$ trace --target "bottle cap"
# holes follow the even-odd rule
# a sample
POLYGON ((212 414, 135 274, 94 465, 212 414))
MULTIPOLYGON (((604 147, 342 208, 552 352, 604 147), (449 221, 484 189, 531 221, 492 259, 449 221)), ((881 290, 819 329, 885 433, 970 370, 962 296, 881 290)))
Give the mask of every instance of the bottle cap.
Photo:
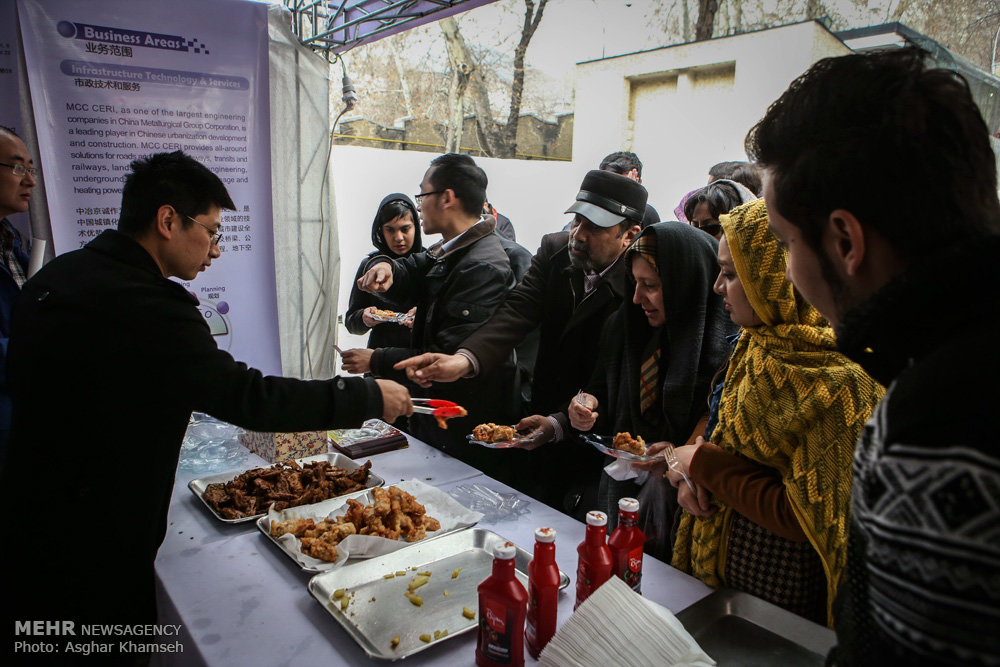
POLYGON ((587 512, 586 519, 586 524, 594 526, 606 526, 607 522, 607 515, 602 512, 596 511, 587 512))
POLYGON ((514 559, 516 552, 516 546, 511 542, 507 542, 496 545, 494 549, 494 557, 500 559, 505 560, 514 559))
POLYGON ((619 500, 619 510, 627 512, 638 512, 639 508, 639 502, 637 499, 626 497, 624 497, 619 500))
POLYGON ((540 527, 535 530, 535 537, 537 542, 546 543, 551 543, 555 541, 556 533, 555 529, 548 527, 540 527))

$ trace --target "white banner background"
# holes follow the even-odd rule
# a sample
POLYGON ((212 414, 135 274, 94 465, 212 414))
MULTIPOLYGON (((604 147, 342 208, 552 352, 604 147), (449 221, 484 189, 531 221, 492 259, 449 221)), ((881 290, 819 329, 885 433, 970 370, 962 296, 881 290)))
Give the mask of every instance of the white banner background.
POLYGON ((56 254, 80 248, 105 229, 116 227, 123 179, 131 160, 158 152, 183 150, 221 176, 238 210, 223 215, 222 257, 194 281, 183 283, 198 299, 220 347, 268 374, 281 374, 277 326, 270 171, 266 5, 242 0, 174 0, 168 3, 136 3, 125 0, 17 0, 56 254))

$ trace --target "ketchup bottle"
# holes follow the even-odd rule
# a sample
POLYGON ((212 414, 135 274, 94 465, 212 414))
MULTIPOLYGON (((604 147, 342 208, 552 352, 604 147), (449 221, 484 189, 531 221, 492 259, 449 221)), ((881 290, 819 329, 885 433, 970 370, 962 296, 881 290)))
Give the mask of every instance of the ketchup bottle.
POLYGON ((638 500, 626 497, 619 500, 619 520, 618 525, 609 538, 608 542, 614 562, 614 574, 620 578, 636 592, 640 593, 642 571, 643 549, 646 537, 643 532, 637 527, 639 504, 638 500))
POLYGON ((476 664, 482 667, 509 665, 519 667, 524 665, 524 634, 527 594, 523 586, 515 577, 514 560, 516 549, 514 543, 506 542, 495 547, 492 575, 478 586, 479 604, 479 632, 476 651, 476 664))
POLYGON ((533 658, 537 658, 554 634, 556 629, 558 598, 560 575, 555 559, 555 529, 544 527, 535 530, 536 541, 534 549, 534 557, 528 567, 529 576, 527 621, 525 632, 528 651, 533 658))
POLYGON ((613 563, 611 552, 606 543, 606 533, 607 515, 602 512, 594 511, 587 513, 586 520, 587 524, 585 538, 580 544, 577 549, 579 557, 578 563, 576 588, 577 592, 574 610, 599 587, 609 579, 612 573, 613 563))

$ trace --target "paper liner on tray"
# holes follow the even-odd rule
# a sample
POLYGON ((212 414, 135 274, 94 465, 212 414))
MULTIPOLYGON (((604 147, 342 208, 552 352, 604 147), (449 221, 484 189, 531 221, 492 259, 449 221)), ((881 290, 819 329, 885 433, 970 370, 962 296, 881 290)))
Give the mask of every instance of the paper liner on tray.
MULTIPOLYGON (((292 535, 286 534, 274 539, 303 566, 310 569, 324 571, 343 566, 350 558, 370 558, 393 552, 412 544, 402 539, 392 540, 375 536, 354 534, 346 537, 337 546, 338 558, 335 564, 303 554, 299 539, 292 535)), ((469 510, 443 491, 415 479, 411 479, 394 485, 401 490, 411 494, 424 506, 427 514, 440 522, 441 528, 436 531, 428 531, 426 539, 457 529, 475 525, 484 516, 480 512, 469 510)), ((316 521, 345 514, 348 505, 342 498, 335 498, 323 502, 276 511, 269 509, 264 527, 269 531, 272 522, 300 518, 312 518, 316 521)))

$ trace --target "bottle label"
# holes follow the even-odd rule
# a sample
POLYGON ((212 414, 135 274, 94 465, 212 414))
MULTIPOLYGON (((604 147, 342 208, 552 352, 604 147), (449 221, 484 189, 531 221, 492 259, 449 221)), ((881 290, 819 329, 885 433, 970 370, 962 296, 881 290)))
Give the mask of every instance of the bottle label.
POLYGON ((634 591, 639 592, 641 584, 642 568, 643 550, 643 546, 639 546, 629 552, 627 558, 627 564, 622 576, 624 580, 634 591))
POLYGON ((492 661, 500 663, 509 663, 511 658, 511 635, 507 632, 508 622, 508 610, 500 601, 481 595, 480 624, 480 650, 482 654, 492 661))
POLYGON ((528 592, 529 596, 529 605, 527 610, 525 632, 526 641, 530 644, 534 644, 537 638, 537 632, 539 597, 538 587, 533 582, 529 580, 528 592))

